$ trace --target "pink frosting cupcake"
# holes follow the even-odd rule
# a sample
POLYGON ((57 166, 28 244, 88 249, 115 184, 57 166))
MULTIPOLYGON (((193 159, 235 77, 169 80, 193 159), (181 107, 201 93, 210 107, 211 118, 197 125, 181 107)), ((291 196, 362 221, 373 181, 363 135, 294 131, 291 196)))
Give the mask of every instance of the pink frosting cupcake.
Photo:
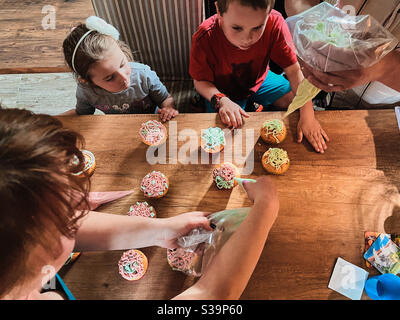
POLYGON ((141 185, 141 189, 144 193, 145 196, 151 198, 160 198, 164 196, 167 192, 169 187, 169 182, 167 177, 162 173, 158 171, 151 171, 153 172, 147 174, 143 179, 141 185))
POLYGON ((130 216, 138 216, 154 218, 156 217, 156 212, 153 206, 149 205, 146 201, 142 202, 138 202, 134 205, 130 206, 130 208, 128 214, 130 216))
POLYGON ((122 277, 127 280, 132 281, 141 279, 147 271, 148 264, 148 260, 144 253, 139 250, 133 249, 125 252, 123 254, 118 262, 119 272, 122 277))
POLYGON ((238 168, 234 165, 231 163, 226 162, 228 163, 223 163, 219 166, 213 170, 213 179, 219 189, 232 189, 238 184, 234 178, 238 178, 240 177, 238 168))
POLYGON ((175 248, 173 249, 167 249, 167 260, 169 264, 172 268, 174 270, 185 272, 190 269, 194 261, 195 255, 195 253, 186 251, 182 248, 175 248))
POLYGON ((150 120, 142 124, 139 130, 139 134, 141 138, 144 143, 150 146, 156 146, 160 145, 166 141, 167 137, 167 130, 165 126, 160 122, 155 120, 150 120))

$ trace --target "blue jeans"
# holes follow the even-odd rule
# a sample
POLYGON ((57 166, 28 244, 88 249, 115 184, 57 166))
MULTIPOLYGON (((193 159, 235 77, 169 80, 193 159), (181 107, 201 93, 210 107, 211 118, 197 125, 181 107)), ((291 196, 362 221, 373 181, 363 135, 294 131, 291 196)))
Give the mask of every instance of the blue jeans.
MULTIPOLYGON (((269 70, 265 79, 263 83, 260 87, 256 92, 246 99, 234 102, 241 106, 241 108, 245 110, 247 105, 252 106, 254 102, 255 102, 264 106, 264 112, 268 105, 272 105, 275 101, 279 99, 289 92, 291 91, 291 89, 289 81, 281 75, 278 75, 269 70)), ((205 100, 206 107, 206 111, 210 113, 215 112, 211 105, 209 101, 205 100)), ((251 108, 250 111, 254 111, 251 108)))

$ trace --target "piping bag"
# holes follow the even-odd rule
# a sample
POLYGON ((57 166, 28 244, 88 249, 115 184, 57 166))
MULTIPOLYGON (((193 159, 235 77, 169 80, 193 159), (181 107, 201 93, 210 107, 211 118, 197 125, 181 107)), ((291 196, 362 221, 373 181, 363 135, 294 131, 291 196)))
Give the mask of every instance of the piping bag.
POLYGON ((212 232, 201 228, 196 228, 194 229, 186 235, 177 239, 178 246, 185 252, 189 253, 193 256, 191 264, 187 270, 180 270, 173 267, 173 270, 182 271, 180 272, 197 277, 201 276, 205 269, 237 228, 247 216, 251 209, 249 206, 244 208, 230 209, 217 212, 208 216, 208 218, 215 227, 212 232))
MULTIPOLYGON (((128 190, 126 191, 120 191, 98 192, 89 192, 87 198, 87 203, 83 202, 78 206, 76 206, 75 210, 93 210, 103 204, 116 200, 132 193, 135 190, 128 190)), ((81 252, 73 252, 65 263, 65 265, 71 264, 73 262, 80 256, 81 252)), ((61 278, 56 273, 56 275, 68 297, 71 300, 75 300, 75 299, 68 289, 63 283, 61 278)), ((83 196, 83 194, 75 191, 72 194, 72 201, 79 201, 83 196)))
POLYGON ((254 183, 257 181, 253 179, 252 179, 236 178, 235 176, 234 180, 240 185, 244 188, 243 186, 243 182, 246 181, 254 183))
MULTIPOLYGON (((189 275, 199 277, 203 272, 222 247, 242 222, 247 216, 251 209, 249 206, 244 208, 230 209, 217 212, 208 216, 211 225, 213 225, 213 231, 209 231, 202 228, 196 228, 189 232, 188 234, 177 239, 177 244, 184 252, 188 252, 193 255, 192 262, 189 268, 184 271, 174 268, 174 270, 181 271, 189 275)), ((243 181, 256 182, 256 180, 252 179, 234 178, 243 188, 243 181)))
POLYGON ((88 200, 89 207, 86 206, 86 203, 82 203, 81 205, 76 208, 79 210, 93 210, 97 208, 101 205, 121 198, 134 192, 134 190, 128 190, 126 191, 119 191, 97 192, 89 192, 87 200, 88 200))

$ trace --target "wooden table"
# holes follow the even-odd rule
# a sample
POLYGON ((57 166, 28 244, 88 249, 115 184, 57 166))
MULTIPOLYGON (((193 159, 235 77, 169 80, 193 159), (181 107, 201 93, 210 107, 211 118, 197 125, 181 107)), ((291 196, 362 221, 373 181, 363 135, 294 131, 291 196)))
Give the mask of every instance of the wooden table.
MULTIPOLYGON (((38 73, 67 72, 69 70, 64 62, 62 50, 62 43, 72 27, 85 20, 89 15, 94 15, 94 11, 90 0, 75 0, 71 1, 57 0, 44 1, 40 0, 0 0, 0 28, 1 32, 0 41, 0 74, 19 73, 38 73), (55 12, 55 29, 44 29, 42 23, 43 19, 51 12, 55 12), (53 11, 49 10, 44 6, 52 6, 53 11)), ((45 25, 49 22, 45 19, 45 25)))
MULTIPOLYGON (((338 257, 366 269, 363 257, 364 244, 363 231, 400 232, 400 162, 399 131, 393 110, 371 110, 367 111, 333 111, 317 112, 316 116, 330 137, 329 147, 325 154, 316 154, 307 142, 297 144, 295 138, 298 115, 293 115, 285 120, 288 127, 288 137, 280 146, 287 151, 291 161, 291 166, 285 175, 273 177, 280 197, 280 211, 258 264, 241 299, 346 299, 345 297, 327 288, 332 271, 338 257)), ((212 170, 217 164, 159 164, 152 166, 146 160, 147 147, 138 139, 138 130, 141 123, 157 116, 149 115, 124 115, 120 116, 99 116, 59 117, 65 125, 82 133, 86 139, 86 148, 95 154, 97 167, 92 179, 92 191, 126 190, 134 188, 135 192, 127 197, 101 207, 99 211, 126 215, 131 204, 145 199, 139 187, 143 175, 154 169, 163 171, 170 178, 170 189, 165 198, 150 202, 156 209, 160 218, 173 216, 191 210, 215 211, 252 205, 240 186, 230 192, 218 190, 212 182, 212 170)), ((77 299, 170 299, 195 282, 193 278, 172 270, 167 264, 166 249, 155 247, 141 249, 149 258, 149 268, 144 278, 136 282, 127 282, 118 273, 117 263, 123 251, 83 253, 75 263, 61 271, 66 283, 77 299)), ((269 147, 259 139, 259 129, 264 119, 281 117, 282 113, 254 113, 246 122, 243 131, 254 129, 254 172, 247 177, 254 178, 266 174, 260 163, 261 156, 269 147)), ((194 129, 197 133, 210 126, 223 126, 215 114, 181 114, 177 119, 178 134, 185 129, 194 129)), ((187 141, 178 141, 178 147, 184 145, 187 141)), ((369 270, 371 274, 377 274, 376 270, 369 270)), ((169 145, 167 141, 167 158, 169 145)))

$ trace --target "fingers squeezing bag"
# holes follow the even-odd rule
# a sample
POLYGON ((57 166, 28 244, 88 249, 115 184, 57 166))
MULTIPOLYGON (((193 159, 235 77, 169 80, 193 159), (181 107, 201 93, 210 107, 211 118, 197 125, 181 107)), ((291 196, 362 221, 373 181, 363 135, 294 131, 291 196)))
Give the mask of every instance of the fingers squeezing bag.
POLYGON ((225 210, 211 214, 208 218, 211 224, 215 226, 214 231, 208 231, 202 228, 198 228, 194 229, 188 234, 179 238, 177 242, 180 247, 172 249, 167 249, 167 260, 173 270, 184 272, 186 274, 198 277, 202 275, 203 271, 208 265, 237 228, 247 216, 251 208, 241 208, 237 209, 225 210))
MULTIPOLYGON (((324 72, 330 72, 352 70, 369 67, 378 62, 396 47, 398 40, 371 16, 367 15, 352 16, 326 2, 322 3, 297 15, 290 17, 286 20, 292 36, 297 56, 313 69, 324 72)), ((297 89, 296 95, 284 116, 285 117, 304 105, 304 103, 314 98, 321 91, 304 78, 297 89)))
POLYGON ((286 20, 290 30, 296 50, 297 55, 314 69, 325 72, 329 72, 351 70, 369 67, 380 61, 386 55, 396 47, 398 41, 395 37, 370 15, 359 15, 357 16, 349 15, 344 11, 325 2, 322 3, 297 15, 291 17, 286 20))

